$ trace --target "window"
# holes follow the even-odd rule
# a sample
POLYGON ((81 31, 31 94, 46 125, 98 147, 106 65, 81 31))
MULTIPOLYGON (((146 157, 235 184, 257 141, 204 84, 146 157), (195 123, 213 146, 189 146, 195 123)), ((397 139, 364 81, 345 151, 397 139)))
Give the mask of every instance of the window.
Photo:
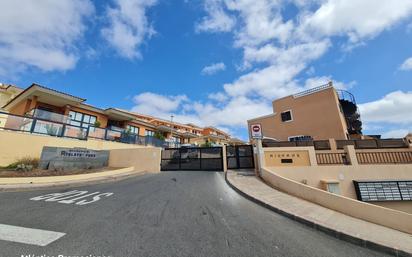
POLYGON ((70 119, 69 124, 80 127, 87 128, 91 125, 94 125, 97 120, 97 118, 96 116, 80 113, 81 112, 70 111, 69 113, 69 117, 70 119))
POLYGON ((180 138, 178 137, 171 136, 173 137, 170 138, 171 142, 180 143, 180 138))
POLYGON ((326 190, 331 193, 335 194, 340 195, 339 183, 337 182, 330 182, 326 183, 326 190))
POLYGON ((131 126, 132 125, 127 125, 126 128, 126 130, 130 132, 131 133, 138 135, 139 133, 139 127, 131 126))
POLYGON ((292 114, 290 110, 288 111, 282 112, 281 114, 281 118, 282 122, 285 122, 292 121, 292 114))
POLYGON ((150 130, 147 130, 146 128, 145 132, 145 136, 154 136, 155 132, 150 130))

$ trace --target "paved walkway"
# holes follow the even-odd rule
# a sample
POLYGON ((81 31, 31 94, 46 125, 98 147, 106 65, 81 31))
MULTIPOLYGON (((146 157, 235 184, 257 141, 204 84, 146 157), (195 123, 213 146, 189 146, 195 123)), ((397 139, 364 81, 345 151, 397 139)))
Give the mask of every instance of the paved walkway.
POLYGON ((412 235, 354 218, 338 212, 290 195, 279 191, 269 186, 255 176, 247 176, 239 175, 233 171, 227 171, 227 180, 235 188, 254 200, 274 210, 301 222, 305 223, 313 227, 345 240, 374 249, 388 252, 398 256, 412 256, 412 235))

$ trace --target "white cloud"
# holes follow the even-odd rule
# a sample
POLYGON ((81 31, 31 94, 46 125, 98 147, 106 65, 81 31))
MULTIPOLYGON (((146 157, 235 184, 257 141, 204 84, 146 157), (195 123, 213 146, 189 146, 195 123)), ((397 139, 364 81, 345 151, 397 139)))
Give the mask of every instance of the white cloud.
POLYGON ((102 35, 119 54, 120 56, 131 59, 137 58, 141 58, 141 54, 139 48, 145 40, 152 37, 155 33, 155 31, 149 22, 146 14, 147 8, 154 6, 157 2, 157 0, 115 0, 115 8, 107 7, 107 17, 109 21, 108 27, 102 29, 102 35))
POLYGON ((361 112, 361 117, 364 122, 379 122, 401 124, 412 124, 412 117, 411 113, 412 105, 412 91, 410 92, 395 91, 390 93, 386 95, 382 98, 378 100, 362 104, 359 104, 360 114, 361 112))
POLYGON ((291 20, 284 22, 281 14, 282 4, 285 2, 281 0, 262 0, 258 1, 250 0, 242 0, 240 1, 225 1, 229 10, 236 13, 242 19, 241 26, 235 35, 236 39, 235 45, 242 47, 243 46, 255 46, 272 40, 276 40, 284 44, 290 38, 294 28, 294 22, 291 20))
POLYGON ((341 81, 337 81, 331 78, 333 77, 329 76, 321 76, 319 77, 313 77, 309 78, 305 81, 304 88, 307 89, 308 89, 320 86, 320 85, 324 85, 330 82, 332 82, 333 86, 337 89, 347 90, 348 89, 352 88, 357 83, 354 81, 352 81, 348 83, 345 83, 341 81))
POLYGON ((355 43, 364 39, 373 38, 384 30, 389 28, 399 22, 410 16, 412 12, 412 1, 408 0, 386 1, 381 1, 377 4, 377 0, 327 0, 313 13, 306 13, 301 17, 302 25, 300 29, 312 35, 323 36, 333 36, 340 35, 349 37, 350 42, 355 43))
POLYGON ((407 59, 401 64, 401 65, 399 69, 405 71, 407 71, 412 70, 412 57, 411 57, 407 59))
POLYGON ((231 30, 235 26, 236 20, 231 16, 226 13, 223 8, 222 0, 206 0, 204 3, 204 7, 209 16, 204 17, 200 23, 196 24, 195 29, 198 32, 206 31, 207 32, 227 32, 231 30))
POLYGON ((187 96, 183 95, 169 96, 165 96, 149 92, 145 92, 140 94, 133 97, 133 101, 135 105, 132 110, 140 113, 164 117, 164 115, 169 113, 176 112, 183 103, 188 100, 187 96))
POLYGON ((34 1, 26 0, 20 1, 8 0, 4 0, 0 2, 0 10, 2 10, 0 17, 0 60, 0 75, 8 75, 20 72, 28 68, 34 67, 43 71, 63 71, 71 69, 75 66, 79 56, 76 50, 76 44, 82 37, 85 30, 85 19, 94 15, 94 6, 87 0, 34 1))
POLYGON ((188 122, 197 124, 201 126, 205 126, 209 125, 216 126, 220 128, 225 127, 246 127, 246 121, 256 116, 260 116, 262 112, 266 113, 270 113, 272 109, 270 101, 253 100, 243 97, 232 98, 222 106, 218 107, 210 102, 202 103, 190 100, 185 95, 169 96, 161 95, 147 92, 138 95, 133 98, 135 106, 130 110, 141 113, 147 114, 166 119, 170 119, 170 115, 174 115, 174 120, 178 122, 188 123, 188 122))
POLYGON ((204 67, 201 72, 202 75, 212 75, 218 73, 216 72, 224 71, 226 68, 225 64, 223 62, 219 62, 219 63, 210 64, 210 65, 204 67))
POLYGON ((287 95, 299 90, 299 88, 293 80, 296 75, 304 68, 303 65, 273 65, 262 69, 248 73, 243 75, 233 82, 224 84, 224 89, 227 94, 232 97, 248 96, 249 97, 258 96, 273 100, 273 98, 287 95))
POLYGON ((390 130, 385 132, 381 135, 383 139, 384 138, 402 138, 406 136, 406 135, 412 131, 412 129, 408 130, 409 129, 396 129, 394 130, 390 130))
POLYGON ((284 64, 293 65, 299 63, 305 65, 310 61, 317 59, 323 55, 327 51, 330 46, 330 40, 322 40, 324 41, 305 43, 295 44, 285 47, 277 47, 272 44, 267 44, 259 48, 246 46, 244 49, 244 60, 248 65, 255 62, 258 63, 264 62, 272 64, 277 64, 286 65, 284 64))
POLYGON ((208 95, 208 98, 212 100, 214 100, 218 102, 225 102, 228 98, 229 97, 225 94, 221 92, 216 92, 218 93, 212 93, 208 95))

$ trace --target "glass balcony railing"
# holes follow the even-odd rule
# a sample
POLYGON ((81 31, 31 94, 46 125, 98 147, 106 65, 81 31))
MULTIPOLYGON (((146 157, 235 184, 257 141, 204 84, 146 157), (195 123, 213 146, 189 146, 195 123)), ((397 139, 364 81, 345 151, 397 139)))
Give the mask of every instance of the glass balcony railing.
MULTIPOLYGON (((136 134, 123 131, 95 127, 91 126, 87 128, 54 121, 45 119, 46 116, 39 114, 33 117, 14 115, 0 111, 0 129, 46 135, 57 137, 76 138, 74 139, 86 140, 89 138, 125 143, 129 144, 148 145, 158 147, 178 147, 179 143, 174 141, 172 142, 166 142, 163 140, 150 136, 140 136, 136 134)), ((55 118, 60 116, 52 116, 55 118)))
POLYGON ((33 109, 31 113, 32 116, 36 118, 47 120, 55 122, 64 123, 68 123, 69 119, 69 117, 62 114, 48 111, 39 109, 33 109))

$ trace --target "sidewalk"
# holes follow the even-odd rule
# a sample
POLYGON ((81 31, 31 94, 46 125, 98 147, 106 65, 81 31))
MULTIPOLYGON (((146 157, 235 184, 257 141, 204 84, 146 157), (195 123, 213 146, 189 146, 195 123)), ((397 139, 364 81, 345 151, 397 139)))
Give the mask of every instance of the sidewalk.
POLYGON ((146 174, 146 171, 135 171, 133 167, 129 167, 127 168, 121 168, 113 170, 93 173, 80 174, 74 175, 56 176, 34 177, 0 178, 0 191, 18 191, 40 189, 48 188, 52 187, 73 186, 77 186, 98 183, 102 183, 110 181, 125 179, 131 177, 146 174))
POLYGON ((226 179, 229 185, 241 194, 263 206, 304 224, 338 238, 355 244, 375 250, 389 253, 398 256, 412 256, 412 235, 355 218, 346 215, 279 191, 267 185, 257 177, 253 176, 243 176, 229 170, 226 175, 226 179))

